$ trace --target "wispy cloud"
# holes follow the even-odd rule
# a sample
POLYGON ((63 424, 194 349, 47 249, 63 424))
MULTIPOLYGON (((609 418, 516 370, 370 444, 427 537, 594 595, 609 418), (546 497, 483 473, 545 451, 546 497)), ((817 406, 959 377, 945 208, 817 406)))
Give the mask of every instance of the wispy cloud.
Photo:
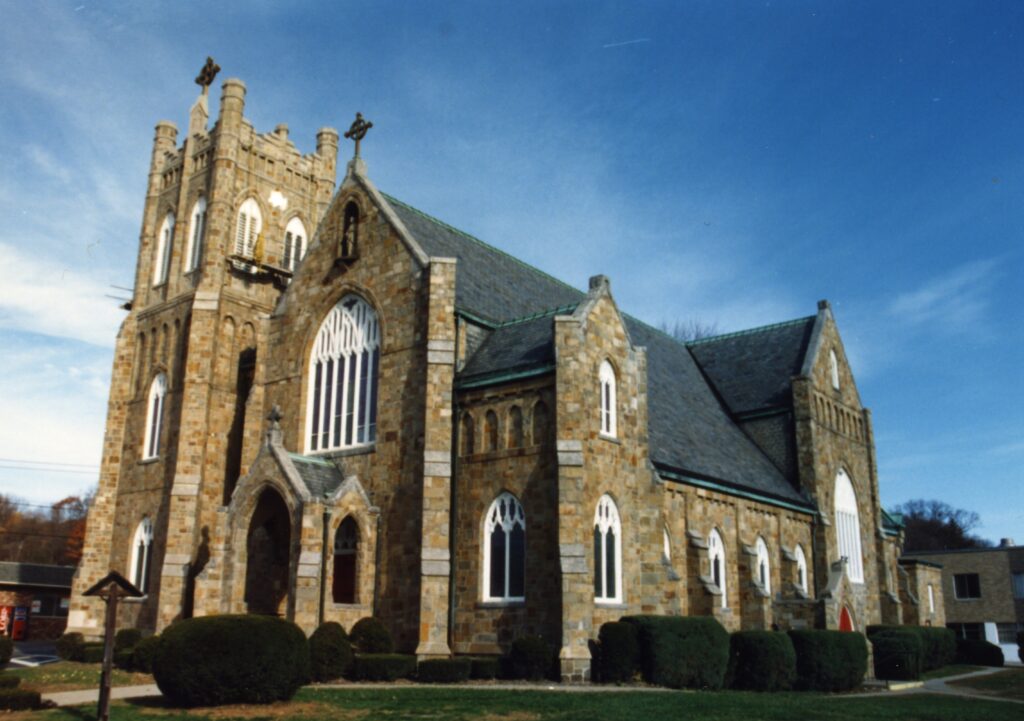
POLYGON ((994 258, 969 262, 941 275, 928 280, 915 289, 897 296, 888 308, 890 314, 901 317, 904 321, 916 325, 926 325, 957 331, 977 326, 989 308, 993 285, 998 275, 998 266, 994 258))
POLYGON ((651 38, 639 38, 630 40, 610 43, 602 45, 603 49, 615 48, 620 47, 637 44, 647 43, 651 42, 651 38))

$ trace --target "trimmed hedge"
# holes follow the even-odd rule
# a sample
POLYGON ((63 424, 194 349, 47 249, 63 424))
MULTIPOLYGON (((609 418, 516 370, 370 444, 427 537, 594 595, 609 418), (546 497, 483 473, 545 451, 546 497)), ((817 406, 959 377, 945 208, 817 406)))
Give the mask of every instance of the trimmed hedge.
POLYGON ((910 628, 896 628, 877 632, 869 637, 873 648, 874 670, 876 678, 883 680, 920 680, 923 665, 924 645, 922 641, 923 635, 910 628))
POLYGON ((14 648, 14 642, 10 637, 0 636, 0 664, 5 664, 9 662, 13 654, 14 648))
POLYGON ((153 656, 153 674, 160 690, 173 705, 186 707, 219 705, 233 703, 265 703, 289 699, 309 678, 309 650, 305 635, 295 624, 275 617, 250 615, 222 615, 181 620, 165 630, 153 656))
POLYGON ((426 683, 452 683, 466 681, 470 678, 472 664, 470 658, 463 657, 459 658, 445 658, 424 660, 419 663, 417 669, 417 680, 426 683))
POLYGON ((730 638, 730 655, 727 676, 729 686, 735 689, 765 692, 785 691, 791 689, 796 678, 796 655, 793 644, 788 635, 775 631, 740 631, 732 634, 730 638))
POLYGON ((327 622, 318 627, 311 636, 309 640, 311 675, 313 680, 321 682, 337 679, 349 672, 354 658, 350 642, 342 626, 335 622, 327 622))
POLYGON ((597 677, 602 683, 621 683, 631 681, 641 670, 638 625, 619 621, 606 623, 601 626, 598 637, 596 665, 597 677))
POLYGON ((13 675, 0 673, 0 689, 9 689, 18 687, 21 681, 21 677, 13 675))
POLYGON ((349 633, 349 641, 363 654, 391 654, 393 650, 393 642, 391 634, 379 619, 371 617, 366 617, 356 622, 349 633))
POLYGON ((416 672, 416 657, 412 655, 396 654, 356 654, 353 669, 353 675, 356 680, 377 681, 392 681, 411 677, 416 672))
POLYGON ((500 658, 496 656, 489 656, 485 657, 472 657, 470 660, 471 664, 470 677, 476 680, 492 680, 497 678, 499 674, 501 666, 500 658))
POLYGON ((788 632, 796 653, 796 668, 797 678, 794 687, 799 690, 828 691, 846 691, 858 687, 862 682, 867 669, 867 643, 863 634, 830 630, 792 630, 788 632))
POLYGON ((7 710, 32 710, 41 707, 41 695, 38 691, 34 691, 18 688, 2 688, 0 691, 0 709, 7 710))
POLYGON ((729 657, 729 635, 716 619, 705 617, 676 617, 641 615, 622 617, 622 621, 637 626, 642 671, 644 680, 652 684, 674 688, 720 689, 723 685, 729 657))
POLYGON ((132 628, 125 628, 117 631, 115 635, 114 644, 114 651, 132 651, 143 638, 141 630, 132 628))
POLYGON ((58 638, 55 645, 57 655, 64 660, 75 661, 81 661, 83 656, 85 643, 84 637, 81 633, 73 632, 64 634, 58 638))
POLYGON ((956 635, 951 629, 941 627, 882 625, 869 625, 866 630, 869 641, 878 633, 892 630, 901 631, 911 631, 919 635, 922 645, 921 664, 924 671, 936 669, 952 664, 956 655, 956 635))
POLYGON ((556 659, 556 652, 542 637, 534 635, 527 635, 516 639, 512 642, 508 659, 508 671, 510 676, 516 679, 539 680, 552 676, 556 659))
POLYGON ((1024 631, 1018 631, 1016 638, 1017 643, 1018 647, 1018 656, 1021 662, 1024 663, 1024 631))
POLYGON ((161 637, 157 635, 153 635, 142 639, 135 647, 132 653, 131 670, 144 673, 152 673, 154 655, 161 641, 161 637))
POLYGON ((1004 656, 1000 647, 987 641, 976 640, 956 639, 956 662, 962 664, 1000 667, 1004 666, 1004 656))
POLYGON ((83 647, 80 660, 85 663, 102 663, 104 654, 104 643, 86 643, 83 647))

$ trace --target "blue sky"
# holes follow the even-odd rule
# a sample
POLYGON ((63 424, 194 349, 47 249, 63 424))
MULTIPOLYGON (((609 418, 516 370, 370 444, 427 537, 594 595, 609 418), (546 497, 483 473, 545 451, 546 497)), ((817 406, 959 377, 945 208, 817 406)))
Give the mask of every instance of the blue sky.
POLYGON ((0 287, 0 491, 43 503, 90 486, 100 456, 113 340, 120 317, 113 286, 131 287, 153 125, 165 117, 184 127, 198 88, 191 82, 209 53, 224 68, 221 77, 241 77, 248 86, 246 114, 262 133, 285 121, 301 151, 312 152, 319 126, 347 127, 357 109, 375 122, 362 151, 378 187, 581 288, 592 273, 608 274, 621 307, 651 323, 699 320, 725 332, 812 314, 819 298, 831 299, 864 402, 873 411, 883 503, 934 497, 981 514, 983 536, 1024 538, 1024 326, 1020 304, 1024 301, 1024 4, 1017 2, 512 2, 160 3, 0 2, 0 249, 6 265, 0 287), (70 463, 62 473, 14 469, 12 460, 70 463))

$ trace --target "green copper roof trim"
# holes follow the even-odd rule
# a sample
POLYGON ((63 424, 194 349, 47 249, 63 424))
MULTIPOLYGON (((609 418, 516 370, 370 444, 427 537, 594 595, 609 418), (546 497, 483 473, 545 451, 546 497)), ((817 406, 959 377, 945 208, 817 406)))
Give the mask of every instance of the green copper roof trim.
POLYGON ((555 370, 555 364, 546 364, 516 371, 501 372, 463 380, 456 380, 455 389, 463 390, 499 384, 547 374, 555 370))
POLYGON ((729 495, 783 508, 810 515, 818 513, 814 509, 774 498, 754 492, 741 490, 719 483, 695 478, 658 468, 657 472, 660 476, 689 485, 710 490, 721 492, 729 495))
POLYGON ((817 316, 808 316, 800 318, 763 326, 720 335, 685 342, 687 346, 692 346, 752 335, 768 331, 792 326, 812 320, 817 316))
POLYGON ((520 265, 543 275, 562 286, 582 295, 582 291, 559 279, 531 265, 512 255, 473 236, 466 232, 448 224, 386 193, 381 193, 389 202, 397 204, 435 224, 460 235, 484 247, 502 255, 520 265))
POLYGON ((455 314, 460 317, 467 319, 475 323, 486 327, 491 330, 493 330, 501 325, 500 323, 482 317, 463 308, 456 307, 455 314))
POLYGON ((289 451, 288 456, 293 460, 311 464, 327 466, 335 468, 334 464, 324 458, 308 456, 296 453, 290 453, 289 451))

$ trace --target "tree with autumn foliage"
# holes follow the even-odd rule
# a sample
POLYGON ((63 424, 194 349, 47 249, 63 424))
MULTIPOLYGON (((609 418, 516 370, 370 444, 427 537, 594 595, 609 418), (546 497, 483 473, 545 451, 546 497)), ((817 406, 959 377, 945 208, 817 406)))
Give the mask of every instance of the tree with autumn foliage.
POLYGON ((94 490, 82 496, 68 496, 47 507, 29 504, 14 497, 0 494, 0 561, 4 561, 64 565, 77 565, 82 555, 87 512, 94 495, 94 490))

